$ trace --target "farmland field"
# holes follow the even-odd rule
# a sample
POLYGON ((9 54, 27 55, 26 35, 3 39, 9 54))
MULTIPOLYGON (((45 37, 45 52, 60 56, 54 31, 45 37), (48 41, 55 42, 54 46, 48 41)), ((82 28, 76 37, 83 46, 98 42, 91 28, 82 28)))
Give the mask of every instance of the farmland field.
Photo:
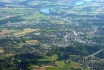
POLYGON ((1 49, 0 48, 0 53, 3 53, 5 51, 1 49))
POLYGON ((44 56, 46 57, 42 59, 38 59, 38 61, 53 61, 57 60, 58 56, 56 54, 50 57, 46 56, 44 56))
POLYGON ((46 67, 46 70, 60 70, 56 67, 46 67))
POLYGON ((35 30, 36 29, 26 28, 22 31, 17 33, 14 33, 15 36, 23 36, 27 34, 28 33, 34 32, 35 30))

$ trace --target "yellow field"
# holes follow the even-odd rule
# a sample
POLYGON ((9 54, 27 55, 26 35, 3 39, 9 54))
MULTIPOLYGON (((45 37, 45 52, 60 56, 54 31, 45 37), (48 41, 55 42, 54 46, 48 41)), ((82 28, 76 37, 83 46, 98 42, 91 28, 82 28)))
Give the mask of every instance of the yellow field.
POLYGON ((15 54, 6 54, 5 57, 13 56, 15 54))
POLYGON ((3 53, 5 51, 1 49, 0 48, 0 53, 3 53))
POLYGON ((14 33, 15 36, 23 36, 27 34, 28 33, 30 33, 36 31, 35 29, 27 28, 25 28, 22 32, 14 33))
POLYGON ((61 21, 56 20, 55 21, 51 21, 52 23, 57 24, 64 24, 64 22, 60 20, 61 21))
POLYGON ((30 40, 26 41, 26 43, 39 43, 39 41, 37 40, 30 40))

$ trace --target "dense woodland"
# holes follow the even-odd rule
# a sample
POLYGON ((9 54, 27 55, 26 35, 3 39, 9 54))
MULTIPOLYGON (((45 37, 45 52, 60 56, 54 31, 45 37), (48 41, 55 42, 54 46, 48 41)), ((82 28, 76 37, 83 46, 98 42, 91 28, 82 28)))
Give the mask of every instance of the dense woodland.
POLYGON ((23 19, 19 16, 15 16, 15 17, 8 18, 1 20, 0 19, 0 24, 5 24, 9 22, 13 23, 16 22, 20 22, 25 20, 23 19))

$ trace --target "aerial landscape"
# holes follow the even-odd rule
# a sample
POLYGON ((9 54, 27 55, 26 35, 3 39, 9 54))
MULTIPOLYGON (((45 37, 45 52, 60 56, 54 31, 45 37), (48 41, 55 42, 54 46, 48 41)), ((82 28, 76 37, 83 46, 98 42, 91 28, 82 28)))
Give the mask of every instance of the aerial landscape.
POLYGON ((104 0, 0 0, 0 70, 104 70, 104 0))

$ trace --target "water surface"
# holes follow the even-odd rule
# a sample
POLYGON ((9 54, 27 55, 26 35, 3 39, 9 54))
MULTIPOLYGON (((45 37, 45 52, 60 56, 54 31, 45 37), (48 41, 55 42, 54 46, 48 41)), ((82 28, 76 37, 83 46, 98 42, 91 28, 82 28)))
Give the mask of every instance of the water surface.
POLYGON ((76 5, 82 5, 86 2, 90 2, 94 0, 84 0, 82 1, 76 2, 75 6, 76 5))
POLYGON ((50 14, 50 8, 44 8, 40 10, 42 13, 50 14))

